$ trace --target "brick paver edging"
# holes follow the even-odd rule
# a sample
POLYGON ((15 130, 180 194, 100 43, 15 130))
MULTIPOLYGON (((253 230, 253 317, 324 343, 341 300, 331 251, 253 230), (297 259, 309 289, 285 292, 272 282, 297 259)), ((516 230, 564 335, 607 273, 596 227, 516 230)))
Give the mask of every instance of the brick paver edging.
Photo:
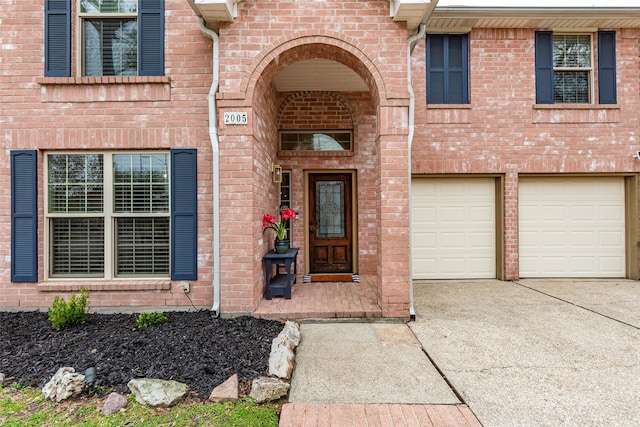
POLYGON ((467 405, 423 405, 401 404, 333 404, 311 403, 290 403, 283 406, 280 419, 279 427, 325 427, 332 426, 345 427, 349 426, 358 427, 362 426, 397 427, 413 426, 420 427, 440 427, 444 426, 453 427, 481 427, 481 424, 467 405))

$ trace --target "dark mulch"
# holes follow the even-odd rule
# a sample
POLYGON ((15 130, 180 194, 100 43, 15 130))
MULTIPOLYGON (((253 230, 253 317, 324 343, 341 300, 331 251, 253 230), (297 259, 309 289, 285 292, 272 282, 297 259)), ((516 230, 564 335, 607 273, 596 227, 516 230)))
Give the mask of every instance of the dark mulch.
POLYGON ((96 390, 102 395, 112 391, 127 393, 127 382, 132 379, 145 377, 179 381, 185 383, 203 399, 208 397, 213 388, 237 373, 242 383, 266 374, 272 339, 280 333, 282 326, 281 322, 244 317, 229 319, 216 319, 207 311, 194 312, 172 312, 164 313, 170 320, 164 324, 140 329, 136 328, 137 314, 90 314, 85 324, 57 331, 53 329, 45 312, 0 312, 0 372, 6 375, 6 382, 41 388, 61 366, 70 366, 82 374, 89 367, 96 367, 96 390))

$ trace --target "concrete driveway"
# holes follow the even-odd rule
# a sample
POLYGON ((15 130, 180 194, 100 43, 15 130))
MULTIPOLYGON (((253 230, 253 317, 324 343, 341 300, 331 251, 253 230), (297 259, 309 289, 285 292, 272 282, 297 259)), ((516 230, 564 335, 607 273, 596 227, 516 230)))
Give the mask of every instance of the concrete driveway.
POLYGON ((416 321, 408 323, 425 350, 461 397, 485 426, 640 426, 640 282, 625 280, 522 280, 515 282, 488 281, 422 281, 414 283, 416 321))

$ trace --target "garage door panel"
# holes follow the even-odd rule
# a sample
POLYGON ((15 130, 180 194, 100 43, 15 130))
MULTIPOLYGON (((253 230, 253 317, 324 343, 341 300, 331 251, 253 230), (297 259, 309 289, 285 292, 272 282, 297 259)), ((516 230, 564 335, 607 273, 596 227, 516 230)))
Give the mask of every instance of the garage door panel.
POLYGON ((593 232, 572 232, 570 236, 570 247, 578 248, 583 247, 588 248, 592 248, 594 245, 596 240, 593 232))
POLYGON ((468 247, 472 249, 476 249, 480 250, 484 249, 493 245, 495 237, 493 233, 485 232, 486 233, 478 232, 473 233, 469 233, 468 247))
MULTIPOLYGON (((541 235, 542 237, 541 242, 544 247, 552 248, 564 248, 567 246, 566 237, 566 233, 562 231, 556 232, 552 231, 550 232, 542 232, 541 235)), ((540 246, 540 240, 537 245, 540 246)))
POLYGON ((567 219, 567 213, 565 207, 561 206, 544 206, 541 208, 542 214, 542 220, 545 222, 565 222, 567 219))
POLYGON ((618 248, 625 245, 625 235, 621 232, 603 232, 599 234, 600 244, 605 247, 611 247, 618 248))
POLYGON ((619 257, 600 257, 600 268, 603 272, 608 273, 609 277, 616 277, 616 273, 626 268, 623 262, 619 257))
POLYGON ((441 235, 442 241, 439 245, 444 249, 448 249, 459 250, 463 251, 465 248, 465 237, 464 233, 456 232, 452 232, 448 233, 444 231, 441 235))
POLYGON ((596 210, 595 206, 588 206, 582 205, 580 206, 575 206, 571 207, 571 212, 570 219, 573 221, 581 221, 592 222, 597 219, 596 210))
POLYGON ((541 177, 537 178, 521 178, 519 185, 519 209, 520 277, 625 277, 625 234, 624 179, 616 177, 581 178, 541 177))
POLYGON ((455 223, 460 224, 464 223, 465 219, 465 214, 463 206, 454 206, 450 207, 442 207, 439 211, 439 216, 438 220, 442 223, 455 223))
POLYGON ((485 178, 462 179, 456 178, 437 178, 421 179, 413 179, 412 188, 412 243, 413 275, 415 279, 484 278, 495 278, 495 178, 485 178), (432 215, 424 215, 426 207, 433 209, 436 213, 432 215))

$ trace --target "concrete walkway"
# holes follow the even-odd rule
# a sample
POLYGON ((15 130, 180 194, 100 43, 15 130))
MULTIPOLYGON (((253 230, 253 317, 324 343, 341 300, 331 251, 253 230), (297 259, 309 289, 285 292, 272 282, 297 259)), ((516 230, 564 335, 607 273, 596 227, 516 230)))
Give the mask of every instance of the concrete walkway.
POLYGON ((288 405, 284 405, 280 420, 280 426, 399 426, 481 426, 469 408, 461 402, 426 356, 420 344, 405 323, 308 323, 301 325, 302 341, 297 350, 296 365, 292 379, 288 405))
POLYGON ((407 324, 361 323, 322 323, 301 325, 303 340, 299 348, 290 393, 290 403, 283 406, 280 426, 639 426, 640 419, 640 283, 627 280, 584 281, 576 280, 522 280, 517 282, 485 281, 422 281, 414 285, 416 320, 407 324))
POLYGON ((409 325, 435 363, 485 426, 640 426, 640 332, 638 328, 640 312, 640 296, 638 282, 625 280, 595 281, 565 280, 561 281, 523 280, 517 283, 494 281, 455 282, 451 281, 426 282, 415 285, 417 320, 409 325))

